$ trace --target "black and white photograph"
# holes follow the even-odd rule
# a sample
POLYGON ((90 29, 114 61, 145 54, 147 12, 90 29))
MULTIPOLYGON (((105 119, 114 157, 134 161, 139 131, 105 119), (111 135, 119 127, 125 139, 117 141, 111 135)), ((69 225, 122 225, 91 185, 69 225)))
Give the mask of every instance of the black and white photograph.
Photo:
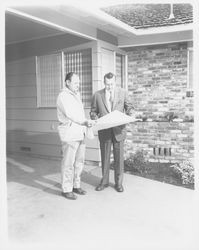
POLYGON ((0 118, 1 156, 0 190, 1 204, 1 249, 10 250, 21 249, 95 250, 199 250, 199 187, 198 180, 199 142, 198 138, 199 110, 198 90, 199 50, 199 28, 198 24, 199 6, 198 1, 141 1, 125 0, 71 1, 39 1, 2 1, 1 6, 1 34, 3 42, 1 46, 1 81, 2 85, 0 118))

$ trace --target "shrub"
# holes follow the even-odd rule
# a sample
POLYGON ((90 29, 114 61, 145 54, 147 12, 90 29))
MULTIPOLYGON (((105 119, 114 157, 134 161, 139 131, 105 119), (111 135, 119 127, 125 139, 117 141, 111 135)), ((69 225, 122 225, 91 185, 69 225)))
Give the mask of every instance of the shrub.
POLYGON ((163 116, 159 116, 160 121, 164 121, 171 122, 175 119, 179 118, 178 117, 174 112, 165 112, 163 116))
POLYGON ((143 151, 136 151, 136 153, 135 154, 131 153, 129 157, 129 158, 124 161, 125 169, 130 171, 142 173, 144 172, 146 168, 146 164, 144 163, 146 163, 145 154, 143 151))
POLYGON ((171 168, 173 168, 173 169, 177 174, 180 178, 183 184, 194 184, 194 169, 193 165, 190 161, 186 160, 187 161, 183 161, 183 162, 172 165, 171 168))

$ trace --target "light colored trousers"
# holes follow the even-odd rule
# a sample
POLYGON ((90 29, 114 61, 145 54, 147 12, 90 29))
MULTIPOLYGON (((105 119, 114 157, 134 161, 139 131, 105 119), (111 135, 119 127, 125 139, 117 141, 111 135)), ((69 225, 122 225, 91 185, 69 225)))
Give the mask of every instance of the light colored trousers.
POLYGON ((75 188, 79 188, 80 186, 81 178, 81 174, 83 169, 85 156, 85 142, 83 141, 73 141, 69 142, 63 142, 62 145, 63 157, 61 167, 61 173, 62 191, 65 192, 70 192, 75 188))

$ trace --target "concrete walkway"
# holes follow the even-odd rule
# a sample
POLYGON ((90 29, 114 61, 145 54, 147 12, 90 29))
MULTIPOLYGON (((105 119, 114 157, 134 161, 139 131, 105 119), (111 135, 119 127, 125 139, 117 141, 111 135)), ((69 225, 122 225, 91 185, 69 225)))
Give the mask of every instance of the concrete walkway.
POLYGON ((127 174, 124 177, 125 193, 117 193, 113 187, 113 174, 111 170, 111 180, 112 186, 100 192, 95 191, 95 186, 99 183, 101 175, 101 169, 98 167, 86 166, 82 178, 82 186, 87 192, 87 196, 79 196, 76 201, 67 200, 60 195, 60 162, 55 160, 49 160, 16 155, 10 155, 7 160, 8 176, 8 220, 9 240, 10 244, 20 244, 20 249, 27 245, 36 246, 47 246, 40 249, 49 249, 53 247, 57 249, 100 249, 104 250, 115 249, 132 249, 151 249, 166 250, 175 249, 184 250, 199 249, 196 245, 195 239, 196 229, 194 226, 194 197, 195 191, 127 174))

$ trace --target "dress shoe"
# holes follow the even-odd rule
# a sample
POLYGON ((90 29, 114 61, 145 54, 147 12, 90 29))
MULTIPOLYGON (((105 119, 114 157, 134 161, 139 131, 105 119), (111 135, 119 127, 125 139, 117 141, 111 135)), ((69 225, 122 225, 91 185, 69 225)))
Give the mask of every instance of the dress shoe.
POLYGON ((77 196, 72 192, 62 192, 62 196, 63 196, 68 199, 72 200, 76 200, 77 198, 77 196))
POLYGON ((124 190, 123 186, 121 185, 122 186, 115 185, 115 188, 117 192, 123 192, 124 190))
POLYGON ((73 188, 73 192, 78 194, 81 195, 85 195, 86 193, 86 191, 81 188, 73 188))
POLYGON ((109 186, 108 184, 103 185, 101 184, 97 186, 95 190, 97 191, 101 191, 109 186))

